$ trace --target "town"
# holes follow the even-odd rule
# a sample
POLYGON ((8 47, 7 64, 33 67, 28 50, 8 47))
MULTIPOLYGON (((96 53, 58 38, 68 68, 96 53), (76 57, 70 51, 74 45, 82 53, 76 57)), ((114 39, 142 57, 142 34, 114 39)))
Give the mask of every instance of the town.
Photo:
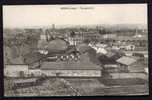
POLYGON ((138 27, 138 25, 98 25, 86 26, 88 25, 57 27, 54 23, 48 27, 38 28, 14 29, 4 29, 3 37, 4 39, 4 82, 5 96, 91 96, 114 95, 134 95, 149 94, 148 83, 148 33, 147 28, 143 27, 138 27))

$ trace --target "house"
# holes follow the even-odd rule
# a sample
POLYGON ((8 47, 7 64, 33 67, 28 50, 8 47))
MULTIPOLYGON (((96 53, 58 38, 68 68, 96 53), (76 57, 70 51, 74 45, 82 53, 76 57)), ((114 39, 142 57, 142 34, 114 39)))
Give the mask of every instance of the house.
POLYGON ((144 57, 144 54, 140 53, 134 53, 131 55, 140 59, 144 59, 145 55, 144 57))
POLYGON ((41 69, 42 74, 46 74, 44 75, 52 77, 58 76, 63 77, 101 77, 101 72, 102 68, 99 66, 90 62, 90 63, 87 62, 86 64, 85 62, 83 63, 74 62, 76 63, 71 62, 73 63, 67 62, 69 63, 65 62, 59 62, 61 63, 53 62, 43 62, 40 69, 41 69))
POLYGON ((28 65, 22 64, 15 64, 11 65, 5 65, 4 68, 4 76, 9 77, 22 77, 23 75, 23 78, 25 74, 28 74, 28 65))
POLYGON ((119 72, 118 67, 118 65, 116 64, 107 64, 105 65, 104 66, 105 70, 109 73, 115 73, 119 72))
POLYGON ((117 63, 116 60, 116 58, 115 60, 112 56, 110 57, 106 56, 108 55, 99 55, 98 60, 99 58, 99 60, 103 65, 116 64, 117 63))
POLYGON ((114 73, 119 71, 118 68, 119 70, 118 65, 115 58, 111 56, 111 57, 106 56, 108 55, 101 55, 99 58, 100 62, 104 65, 104 71, 108 72, 109 73, 114 73))
POLYGON ((143 64, 143 61, 139 60, 135 62, 136 63, 130 64, 132 65, 128 67, 130 73, 131 72, 135 72, 140 73, 138 72, 142 73, 146 70, 143 70, 149 66, 145 64, 143 64))
POLYGON ((115 61, 119 63, 118 64, 120 72, 128 72, 129 70, 129 72, 133 69, 133 65, 132 67, 133 63, 134 63, 138 60, 135 59, 130 57, 124 56, 115 61))

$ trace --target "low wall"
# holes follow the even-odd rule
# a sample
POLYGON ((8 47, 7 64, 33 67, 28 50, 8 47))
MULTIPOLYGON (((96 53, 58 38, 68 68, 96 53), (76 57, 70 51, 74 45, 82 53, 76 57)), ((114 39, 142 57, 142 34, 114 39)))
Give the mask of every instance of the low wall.
POLYGON ((109 75, 111 75, 113 79, 124 78, 139 78, 148 80, 148 75, 147 75, 143 73, 112 73, 109 75))
POLYGON ((28 66, 26 65, 5 65, 4 72, 4 76, 11 77, 19 77, 20 75, 20 73, 21 71, 25 73, 28 73, 28 66))
POLYGON ((58 76, 73 77, 101 77, 101 71, 99 70, 42 70, 42 73, 48 76, 56 76, 58 72, 58 76))

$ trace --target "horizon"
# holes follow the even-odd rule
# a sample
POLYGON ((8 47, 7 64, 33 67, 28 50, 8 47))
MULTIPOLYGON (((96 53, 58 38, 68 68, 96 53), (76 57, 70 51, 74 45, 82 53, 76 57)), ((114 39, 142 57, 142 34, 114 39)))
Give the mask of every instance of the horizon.
MULTIPOLYGON (((57 29, 64 28, 79 28, 77 27, 82 28, 86 27, 89 28, 94 28, 98 26, 99 27, 106 27, 104 28, 109 27, 126 27, 137 28, 141 29, 142 28, 146 29, 145 28, 147 29, 149 27, 145 24, 96 24, 84 25, 86 24, 82 25, 55 25, 54 23, 56 29, 57 27, 57 29), (132 27, 133 26, 135 27, 132 27)), ((52 26, 53 24, 49 24, 51 25, 44 25, 36 26, 32 26, 18 27, 3 27, 3 29, 29 29, 34 28, 32 29, 43 28, 52 28, 52 26)))

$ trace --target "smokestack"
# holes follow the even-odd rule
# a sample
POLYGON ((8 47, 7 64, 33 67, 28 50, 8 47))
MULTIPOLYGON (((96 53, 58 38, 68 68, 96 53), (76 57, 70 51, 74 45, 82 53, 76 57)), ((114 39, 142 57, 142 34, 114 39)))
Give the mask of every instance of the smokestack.
POLYGON ((52 28, 54 31, 55 27, 55 24, 52 24, 52 28))

